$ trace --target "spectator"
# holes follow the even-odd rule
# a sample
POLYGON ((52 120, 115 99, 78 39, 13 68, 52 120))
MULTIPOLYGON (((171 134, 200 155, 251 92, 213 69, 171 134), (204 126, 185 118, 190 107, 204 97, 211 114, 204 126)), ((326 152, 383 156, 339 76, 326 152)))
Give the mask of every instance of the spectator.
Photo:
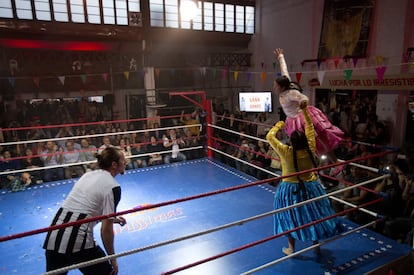
MULTIPOLYGON (((253 148, 250 147, 247 139, 242 139, 240 146, 233 156, 234 156, 238 159, 242 160, 246 162, 250 162, 251 161, 253 157, 253 153, 250 151, 253 151, 253 148)), ((247 166, 244 162, 238 161, 236 161, 236 169, 243 172, 247 172, 247 166)))
POLYGON ((98 151, 99 155, 104 149, 109 147, 113 147, 113 145, 112 145, 110 137, 106 136, 104 136, 102 140, 103 140, 103 144, 99 147, 98 151))
POLYGON ((76 177, 80 177, 83 175, 84 171, 82 166, 80 165, 75 165, 75 164, 80 162, 80 156, 79 151, 74 149, 74 145, 73 141, 71 141, 67 140, 65 144, 65 149, 63 155, 63 163, 66 164, 73 164, 64 168, 65 178, 68 179, 72 178, 74 174, 76 177))
MULTIPOLYGON (((262 168, 269 166, 270 161, 269 160, 266 156, 268 149, 267 143, 265 143, 261 140, 257 140, 257 147, 256 145, 255 151, 252 155, 252 160, 251 158, 250 163, 262 168)), ((266 178, 265 172, 252 166, 248 166, 248 174, 249 174, 261 180, 266 178)))
MULTIPOLYGON (((12 158, 11 153, 11 152, 7 149, 3 151, 3 153, 0 158, 0 172, 12 171, 21 169, 20 168, 20 164, 18 160, 12 158)), ((10 181, 14 179, 15 174, 11 173, 9 174, 1 175, 0 178, 0 182, 1 188, 7 187, 10 181)))
POLYGON ((129 170, 134 168, 131 158, 132 154, 131 147, 127 139, 121 138, 119 141, 119 145, 115 147, 120 148, 123 153, 124 153, 126 160, 126 169, 128 169, 129 170))
MULTIPOLYGON (((192 131, 185 131, 185 136, 184 143, 185 143, 183 147, 187 148, 191 148, 199 146, 198 136, 193 136, 191 132, 192 131)), ((184 155, 185 154, 187 158, 187 160, 195 159, 199 158, 201 154, 200 149, 191 149, 186 151, 185 151, 184 155)))
MULTIPOLYGON (((60 165, 63 163, 63 148, 58 148, 58 147, 54 141, 47 141, 46 144, 46 149, 42 152, 41 159, 43 162, 44 167, 48 167, 60 165)), ((56 168, 52 168, 46 169, 44 171, 44 181, 47 182, 54 180, 62 180, 64 177, 64 169, 61 167, 54 167, 56 168)))
MULTIPOLYGON (((27 169, 38 168, 43 166, 42 162, 39 157, 33 155, 32 149, 28 148, 26 148, 25 153, 25 157, 21 162, 21 168, 23 169, 27 169)), ((43 179, 43 170, 34 170, 30 172, 32 181, 36 183, 40 183, 43 179)))
MULTIPOLYGON (((368 184, 363 186, 364 188, 355 188, 345 191, 342 196, 341 199, 349 202, 353 204, 358 205, 365 203, 369 201, 373 198, 373 194, 365 188, 375 189, 373 185, 368 184)), ((360 168, 352 165, 349 169, 351 174, 345 176, 345 181, 353 184, 357 184, 368 180, 368 177, 365 171, 360 168)), ((353 211, 347 215, 349 219, 354 221, 359 224, 363 223, 367 217, 366 214, 359 211, 353 211)), ((334 208, 338 209, 338 207, 335 207, 336 202, 333 203, 334 208)))
POLYGON ((170 150, 172 151, 170 152, 165 154, 164 159, 164 163, 169 163, 172 161, 185 161, 186 157, 184 153, 180 152, 180 146, 184 146, 185 144, 183 140, 184 139, 182 139, 176 135, 176 131, 174 129, 170 129, 169 132, 169 136, 164 134, 163 137, 163 145, 165 149, 170 150))
POLYGON ((131 159, 132 165, 134 169, 138 168, 147 167, 147 156, 141 156, 139 155, 146 154, 145 147, 140 143, 136 143, 131 146, 131 152, 133 157, 131 159))
POLYGON ((200 127, 196 124, 200 124, 199 123, 196 119, 193 118, 193 114, 191 115, 184 115, 184 109, 181 113, 181 115, 180 120, 182 124, 187 126, 185 130, 185 132, 189 131, 191 134, 191 136, 199 136, 200 134, 200 127))
POLYGON ((97 149, 95 145, 89 144, 89 140, 85 138, 80 141, 81 147, 81 149, 79 153, 80 161, 83 162, 92 162, 87 164, 83 164, 84 170, 86 171, 95 170, 97 167, 96 159, 95 154, 97 153, 97 149))
POLYGON ((24 172, 19 176, 11 176, 13 177, 10 181, 8 188, 10 191, 15 192, 24 190, 31 185, 32 182, 30 174, 26 172, 24 172))
POLYGON ((156 136, 151 136, 150 139, 150 144, 148 144, 147 149, 147 153, 149 153, 148 164, 150 166, 162 164, 163 162, 162 156, 160 152, 163 150, 163 146, 159 143, 155 137, 156 136))

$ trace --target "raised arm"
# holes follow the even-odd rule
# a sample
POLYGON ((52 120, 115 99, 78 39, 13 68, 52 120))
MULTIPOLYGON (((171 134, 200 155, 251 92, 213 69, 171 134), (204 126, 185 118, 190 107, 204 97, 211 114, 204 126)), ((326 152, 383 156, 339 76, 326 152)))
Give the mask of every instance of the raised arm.
POLYGON ((286 62, 284 57, 284 53, 283 49, 279 48, 276 48, 273 52, 280 65, 281 74, 282 76, 286 76, 290 81, 291 79, 288 70, 286 62))

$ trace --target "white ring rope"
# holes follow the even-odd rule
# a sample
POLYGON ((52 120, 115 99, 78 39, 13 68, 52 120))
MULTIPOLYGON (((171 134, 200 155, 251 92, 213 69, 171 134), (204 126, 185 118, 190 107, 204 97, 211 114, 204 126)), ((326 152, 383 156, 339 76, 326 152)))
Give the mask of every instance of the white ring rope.
POLYGON ((235 157, 231 155, 221 151, 215 148, 208 146, 208 148, 214 151, 222 154, 229 157, 230 158, 232 158, 236 160, 244 163, 254 167, 257 169, 267 173, 273 175, 277 177, 282 176, 278 174, 261 167, 257 166, 253 164, 243 160, 235 157))
MULTIPOLYGON (((189 127, 185 125, 183 126, 176 126, 170 127, 139 130, 122 132, 108 133, 90 135, 76 136, 70 136, 58 138, 43 139, 26 141, 10 142, 4 143, 0 143, 1 146, 11 145, 26 144, 51 141, 64 140, 78 139, 91 137, 108 136, 112 136, 125 134, 136 133, 149 132, 167 130, 180 128, 184 128, 189 127)), ((92 160, 94 161, 76 162, 77 163, 62 164, 50 166, 45 166, 30 168, 14 170, 0 171, 0 176, 3 175, 14 174, 18 173, 36 171, 57 168, 75 166, 90 164, 96 162, 96 160, 92 160)), ((172 150, 165 150, 162 151, 126 156, 126 158, 131 158, 147 156, 151 155, 155 153, 163 154, 168 153, 172 153, 172 150)), ((186 151, 205 148, 202 146, 192 146, 194 147, 181 148, 177 151, 186 151)), ((86 150, 74 150, 73 153, 78 152, 98 152, 99 147, 95 148, 89 148, 86 150)), ((42 154, 34 156, 35 157, 43 156, 42 154)), ((69 152, 61 152, 62 155, 69 152)), ((200 126, 201 128, 201 124, 194 124, 200 126)), ((113 147, 117 147, 116 145, 112 145, 113 147)), ((55 154, 59 154, 57 151, 55 154)))
MULTIPOLYGON (((297 204, 281 208, 240 220, 220 226, 212 228, 207 230, 201 231, 188 235, 178 238, 154 244, 148 246, 126 251, 116 254, 110 255, 100 258, 72 265, 44 273, 43 275, 47 275, 58 274, 62 272, 66 272, 73 269, 76 269, 95 264, 116 258, 125 256, 133 254, 157 247, 166 245, 185 240, 196 237, 215 232, 221 230, 248 222, 271 215, 297 207, 299 207, 305 204, 328 197, 342 192, 346 189, 354 188, 351 186, 342 190, 338 190, 333 192, 298 203, 297 204)), ((373 182, 371 179, 367 181, 356 184, 355 187, 364 185, 373 182)), ((379 180, 387 177, 390 175, 384 175, 373 180, 375 180, 379 180)))
POLYGON ((379 221, 377 220, 355 228, 336 236, 318 243, 310 246, 298 251, 294 252, 291 254, 270 262, 261 266, 255 268, 245 272, 244 272, 239 275, 245 275, 252 274, 256 272, 264 269, 281 262, 288 259, 296 256, 316 248, 344 237, 358 231, 373 225, 379 221))
MULTIPOLYGON (((90 135, 72 136, 60 137, 44 139, 39 139, 23 141, 10 142, 0 143, 1 146, 17 145, 22 144, 26 144, 51 141, 56 141, 72 139, 78 139, 92 137, 97 137, 108 136, 121 135, 134 133, 153 132, 155 131, 166 130, 183 128, 187 128, 190 126, 186 125, 177 125, 179 126, 175 126, 160 128, 154 128, 141 130, 127 131, 111 133, 94 134, 90 135)), ((191 125, 191 127, 196 126, 198 126, 202 127, 201 124, 193 124, 195 125, 191 125)))

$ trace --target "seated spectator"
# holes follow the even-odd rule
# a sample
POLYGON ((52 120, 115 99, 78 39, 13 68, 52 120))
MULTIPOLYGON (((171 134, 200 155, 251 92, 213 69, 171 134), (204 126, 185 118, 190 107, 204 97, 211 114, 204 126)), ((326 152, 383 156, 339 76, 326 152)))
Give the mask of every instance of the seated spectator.
POLYGON ((133 144, 131 148, 132 157, 131 161, 134 169, 138 168, 147 167, 147 156, 138 156, 146 153, 145 148, 142 144, 138 143, 134 144, 133 144))
POLYGON ((375 189, 376 192, 384 194, 383 200, 369 207, 375 210, 376 212, 389 218, 394 218, 401 215, 403 212, 404 208, 402 194, 402 190, 399 184, 399 177, 398 173, 403 173, 400 171, 397 172, 395 167, 392 167, 391 169, 390 177, 384 179, 380 182, 376 184, 375 189))
POLYGON ((81 147, 81 149, 79 153, 80 161, 82 162, 86 162, 90 161, 92 163, 84 164, 83 163, 84 170, 87 171, 93 170, 97 169, 97 164, 95 154, 97 153, 97 149, 95 145, 89 144, 89 140, 85 138, 80 141, 81 147))
POLYGON ((15 192, 23 190, 30 186, 32 183, 31 177, 29 173, 25 172, 24 172, 19 176, 21 177, 15 176, 11 176, 13 177, 10 181, 8 187, 9 190, 13 192, 15 192))
MULTIPOLYGON (((248 140, 244 138, 241 141, 240 147, 234 152, 233 156, 239 159, 244 161, 249 162, 251 161, 253 157, 253 153, 252 152, 254 148, 251 148, 248 140)), ((244 162, 238 161, 236 161, 236 169, 243 172, 247 172, 247 166, 244 162)))
POLYGON ((129 170, 134 168, 131 158, 132 154, 131 147, 129 144, 128 140, 124 138, 119 139, 119 143, 116 147, 122 150, 126 158, 126 169, 128 169, 129 170))
MULTIPOLYGON (((12 158, 10 150, 5 149, 0 157, 0 172, 4 172, 8 171, 19 170, 20 168, 20 164, 18 160, 12 158)), ((7 187, 10 181, 14 178, 15 174, 14 173, 10 173, 10 174, 1 175, 0 178, 0 182, 1 188, 7 187)))
POLYGON ((151 136, 150 139, 150 144, 147 145, 147 153, 150 153, 148 159, 148 165, 150 166, 162 164, 163 162, 162 156, 160 152, 164 149, 161 143, 159 143, 155 137, 156 136, 151 136))
MULTIPOLYGON (((31 148, 26 148, 25 153, 25 158, 21 160, 21 168, 23 169, 27 169, 38 168, 43 166, 42 162, 39 157, 35 156, 33 156, 33 152, 31 148)), ((43 170, 32 170, 34 171, 30 171, 31 176, 31 180, 36 183, 39 183, 43 181, 43 170)))
POLYGON ((168 133, 170 134, 168 135, 163 135, 163 145, 166 150, 171 150, 171 152, 165 154, 164 159, 164 163, 169 163, 172 161, 185 161, 186 157, 184 153, 180 152, 180 146, 184 146, 185 144, 183 140, 184 139, 182 139, 176 135, 176 131, 174 129, 170 129, 168 133))
MULTIPOLYGON (((58 132, 55 137, 58 138, 71 137, 75 136, 74 135, 72 131, 71 127, 67 126, 60 128, 58 132)), ((66 140, 64 139, 58 139, 57 142, 58 147, 60 147, 65 148, 66 140)))
MULTIPOLYGON (((250 163, 256 166, 263 168, 269 166, 270 161, 269 160, 266 155, 268 150, 268 147, 266 142, 265 144, 262 140, 258 140, 256 148, 254 149, 255 153, 252 154, 252 158, 250 161, 250 163)), ((247 173, 259 179, 265 179, 267 175, 263 171, 252 166, 249 166, 247 173)))
MULTIPOLYGON (((63 148, 58 148, 58 147, 54 141, 47 141, 46 144, 46 148, 42 153, 41 157, 40 157, 43 162, 43 166, 47 167, 60 165, 63 164, 63 148)), ((61 167, 54 167, 56 168, 45 169, 44 172, 44 181, 47 182, 54 180, 62 180, 64 177, 64 169, 61 167)))
MULTIPOLYGON (((362 188, 356 188, 350 189, 345 191, 340 198, 353 204, 358 205, 362 204, 371 200, 373 196, 373 194, 367 190, 362 188)), ((353 184, 357 184, 368 180, 367 172, 356 166, 350 166, 349 169, 350 172, 344 178, 345 181, 353 184)), ((366 214, 359 211, 354 211, 348 213, 347 217, 352 220, 360 224, 366 218, 366 214)), ((332 204, 333 208, 338 212, 343 210, 346 206, 333 200, 332 204)), ((365 189, 366 188, 374 189, 374 185, 364 185, 365 189)), ((340 183, 338 187, 342 188, 346 186, 340 183)))
POLYGON ((112 145, 111 140, 109 136, 104 136, 102 140, 103 140, 103 144, 99 147, 98 151, 99 155, 104 149, 109 147, 113 147, 115 145, 112 145))
MULTIPOLYGON (((200 145, 197 136, 193 136, 191 132, 190 131, 186 131, 185 133, 184 146, 182 147, 187 148, 189 148, 196 147, 200 145)), ((200 149, 189 149, 191 150, 187 150, 183 153, 186 155, 187 159, 188 160, 200 158, 202 152, 200 152, 200 149)))
POLYGON ((74 149, 74 145, 73 141, 71 141, 67 140, 65 144, 65 149, 63 155, 63 164, 73 164, 69 166, 65 166, 64 169, 65 178, 68 179, 72 178, 75 174, 75 177, 80 177, 83 175, 84 171, 83 167, 80 165, 72 165, 80 162, 80 156, 79 151, 74 149))

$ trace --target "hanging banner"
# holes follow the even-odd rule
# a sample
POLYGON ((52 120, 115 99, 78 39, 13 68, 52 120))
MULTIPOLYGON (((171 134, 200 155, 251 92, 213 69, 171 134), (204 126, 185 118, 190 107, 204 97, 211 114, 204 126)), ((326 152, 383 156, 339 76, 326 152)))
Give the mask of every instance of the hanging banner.
MULTIPOLYGON (((383 77, 383 79, 379 79, 377 75, 363 76, 352 76, 352 79, 347 80, 343 77, 339 75, 335 76, 325 76, 324 82, 314 88, 333 89, 356 90, 413 90, 414 84, 414 74, 403 74, 401 75, 394 75, 383 77)), ((301 80, 310 86, 309 83, 313 78, 309 78, 301 80)))

